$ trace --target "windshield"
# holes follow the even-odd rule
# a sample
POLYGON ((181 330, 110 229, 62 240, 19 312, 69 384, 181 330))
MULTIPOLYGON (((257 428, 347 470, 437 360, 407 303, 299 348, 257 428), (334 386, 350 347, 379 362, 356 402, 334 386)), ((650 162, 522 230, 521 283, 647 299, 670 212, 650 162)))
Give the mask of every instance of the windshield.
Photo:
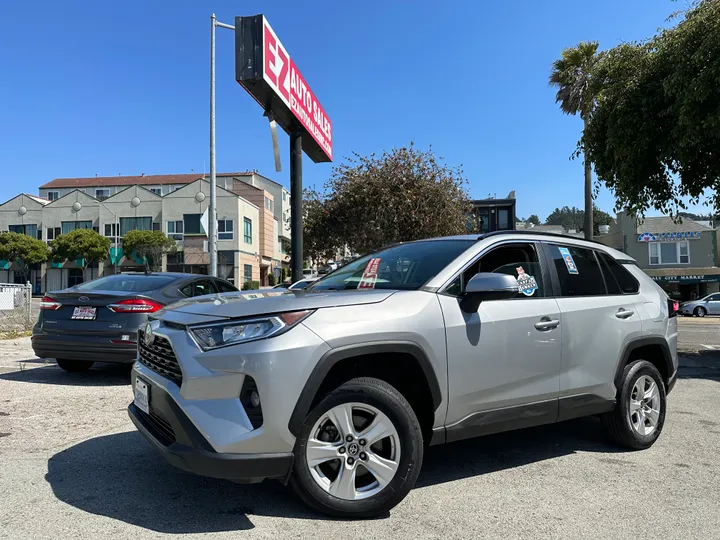
POLYGON ((76 286, 74 290, 93 291, 146 292, 165 287, 177 278, 167 276, 135 275, 118 274, 96 279, 76 286))
POLYGON ((315 282, 306 290, 390 289, 401 290, 417 290, 463 252, 474 244, 474 240, 436 240, 397 245, 360 258, 315 282))

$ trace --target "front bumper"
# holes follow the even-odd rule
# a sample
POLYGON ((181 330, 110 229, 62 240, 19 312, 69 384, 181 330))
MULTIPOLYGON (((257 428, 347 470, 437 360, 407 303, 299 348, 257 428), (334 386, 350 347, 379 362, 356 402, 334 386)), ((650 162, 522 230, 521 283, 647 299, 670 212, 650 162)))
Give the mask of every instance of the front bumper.
POLYGON ((128 408, 129 416, 139 431, 150 443, 173 466, 198 475, 249 483, 261 481, 268 478, 286 480, 292 470, 293 458, 292 453, 274 454, 227 454, 215 452, 197 430, 177 407, 171 405, 171 400, 165 398, 162 416, 157 413, 158 401, 156 397, 152 414, 148 415, 141 411, 132 403, 128 408), (174 410, 174 415, 167 412, 174 410), (185 445, 179 441, 190 443, 185 445))
MULTIPOLYGON (((57 358, 62 359, 117 363, 133 363, 137 355, 137 345, 133 340, 125 343, 112 343, 111 337, 102 337, 66 334, 49 334, 42 331, 34 330, 31 340, 33 351, 39 358, 57 358)), ((126 332, 134 337, 135 332, 126 332)), ((116 339, 120 341, 120 335, 116 339)))

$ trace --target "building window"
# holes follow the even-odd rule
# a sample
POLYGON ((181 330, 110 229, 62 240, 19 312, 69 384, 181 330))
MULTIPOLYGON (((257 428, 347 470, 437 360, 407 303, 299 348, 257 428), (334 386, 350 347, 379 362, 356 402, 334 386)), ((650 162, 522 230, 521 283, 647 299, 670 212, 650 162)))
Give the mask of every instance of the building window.
POLYGON ((68 287, 73 287, 82 284, 84 281, 83 270, 80 268, 69 268, 68 271, 68 287))
POLYGON ((244 282, 246 283, 250 281, 252 281, 252 265, 246 264, 244 266, 244 282))
POLYGON ((498 230, 506 230, 510 229, 509 210, 507 209, 498 209, 498 230))
POLYGON ((160 231, 161 229, 161 224, 156 222, 153 222, 152 225, 152 231, 160 231))
POLYGON ((120 236, 125 236, 129 232, 133 230, 144 230, 148 231, 152 230, 152 217, 119 217, 120 232, 120 236))
POLYGON ((189 235, 199 235, 204 234, 201 223, 201 214, 183 214, 184 230, 184 234, 189 235))
POLYGON ((82 221, 66 222, 61 222, 62 227, 62 234, 66 234, 74 230, 79 229, 92 229, 92 221, 82 221))
POLYGON ((61 229, 60 227, 56 227, 54 228, 50 227, 46 229, 46 240, 49 241, 53 240, 58 237, 61 233, 61 229))
POLYGON ((181 220, 174 221, 167 221, 167 233, 169 237, 175 240, 181 241, 183 240, 184 222, 181 220))
POLYGON ((274 200, 270 199, 269 197, 265 197, 265 208, 270 211, 274 213, 274 200))
POLYGON ((156 194, 157 195, 162 196, 162 188, 150 188, 150 191, 156 194))
POLYGON ((47 194, 47 199, 51 201, 54 201, 58 199, 59 197, 59 192, 57 191, 49 191, 47 194))
POLYGON ((284 191, 283 190, 282 195, 283 202, 286 202, 287 198, 287 193, 288 192, 284 191))
POLYGON ((234 226, 233 220, 218 220, 218 239, 223 240, 233 240, 234 226))
POLYGON ((252 222, 249 218, 245 217, 244 220, 244 239, 245 243, 247 243, 252 244, 253 240, 252 239, 252 222))
POLYGON ((26 225, 9 225, 8 230, 12 232, 29 236, 33 238, 38 238, 38 232, 37 225, 33 224, 26 225))
POLYGON ((96 189, 95 192, 95 198, 101 201, 106 199, 109 198, 110 194, 110 190, 108 189, 96 189))
POLYGON ((682 241, 678 242, 651 242, 648 244, 649 256, 649 265, 675 264, 690 264, 689 247, 688 241, 682 241))
POLYGON ((104 227, 104 236, 107 237, 112 238, 116 237, 117 229, 115 222, 110 224, 105 224, 104 227))

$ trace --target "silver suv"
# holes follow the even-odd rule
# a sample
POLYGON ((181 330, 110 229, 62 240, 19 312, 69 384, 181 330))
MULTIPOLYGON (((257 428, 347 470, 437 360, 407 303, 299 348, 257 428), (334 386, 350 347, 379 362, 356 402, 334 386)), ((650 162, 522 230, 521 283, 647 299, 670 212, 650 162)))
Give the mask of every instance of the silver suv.
POLYGON ((625 255, 600 244, 563 236, 507 233, 452 237, 399 244, 358 259, 299 291, 233 293, 186 300, 160 311, 138 332, 139 356, 132 373, 135 402, 129 406, 130 417, 142 434, 175 466, 201 475, 247 482, 271 478, 291 483, 302 499, 320 512, 339 517, 370 517, 386 513, 406 496, 419 475, 425 447, 502 431, 551 423, 588 415, 599 415, 610 437, 625 448, 646 449, 654 443, 664 426, 667 396, 677 376, 677 305, 625 255))

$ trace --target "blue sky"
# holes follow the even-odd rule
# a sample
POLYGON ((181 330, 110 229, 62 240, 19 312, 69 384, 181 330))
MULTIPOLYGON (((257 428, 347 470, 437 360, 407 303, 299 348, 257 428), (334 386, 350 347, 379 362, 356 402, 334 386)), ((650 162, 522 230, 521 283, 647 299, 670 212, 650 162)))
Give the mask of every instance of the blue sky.
MULTIPOLYGON (((4 3, 0 9, 0 66, 3 75, 0 90, 0 157, 3 166, 0 199, 4 201, 21 191, 36 193, 39 185, 57 177, 181 173, 208 170, 209 16, 214 11, 221 22, 234 23, 234 16, 264 13, 332 120, 335 163, 353 151, 366 154, 414 142, 421 147, 431 147, 451 165, 463 165, 473 197, 504 196, 516 190, 519 215, 538 214, 542 219, 557 206, 582 206, 582 161, 569 161, 581 129, 580 119, 560 114, 547 80, 551 64, 563 48, 584 40, 598 40, 602 48, 651 36, 679 5, 668 0, 607 0, 593 3, 562 0, 527 2, 365 0, 361 2, 216 1, 208 2, 127 0, 123 3, 36 0, 4 3)), ((288 137, 281 132, 282 173, 274 173, 270 131, 260 108, 234 80, 234 34, 217 29, 217 171, 256 170, 289 186, 288 137)), ((314 164, 306 157, 303 166, 305 185, 322 185, 331 173, 332 164, 314 164)), ((596 204, 610 212, 615 200, 603 189, 596 204)))

